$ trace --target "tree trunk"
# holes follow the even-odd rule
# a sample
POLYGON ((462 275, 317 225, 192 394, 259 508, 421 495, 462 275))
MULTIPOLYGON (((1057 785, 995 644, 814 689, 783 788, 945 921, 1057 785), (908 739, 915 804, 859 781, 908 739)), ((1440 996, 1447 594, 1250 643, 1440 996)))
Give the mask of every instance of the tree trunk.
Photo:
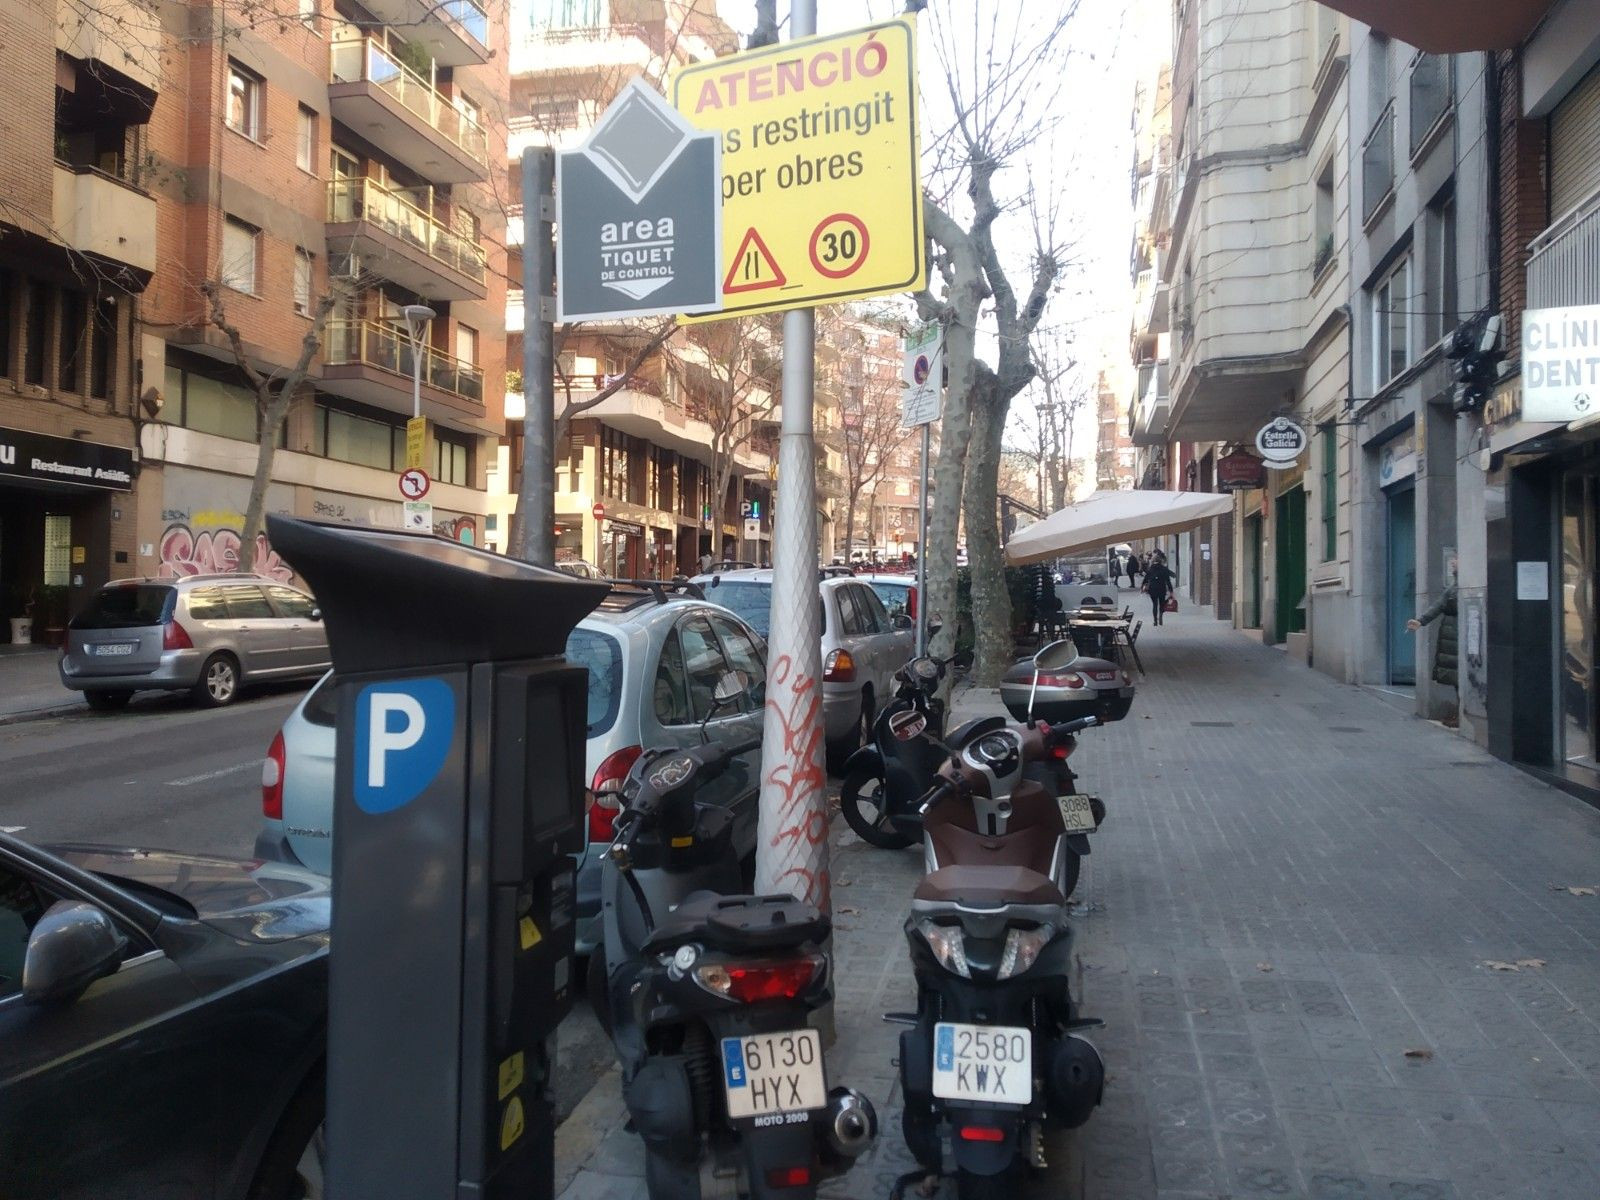
MULTIPOLYGON (((958 623, 957 552, 962 492, 970 431, 970 397, 975 384, 975 345, 974 322, 954 320, 945 331, 945 353, 949 371, 949 382, 943 402, 940 448, 931 483, 935 493, 929 522, 927 556, 928 612, 944 617, 942 628, 930 641, 930 652, 941 659, 954 653, 958 623)), ((969 311, 975 314, 982 283, 974 277, 963 282, 974 298, 969 311)))
POLYGON ((240 573, 250 573, 254 570, 257 554, 257 537, 261 530, 264 518, 264 508, 277 446, 278 437, 293 399, 291 389, 283 387, 262 405, 261 427, 258 432, 257 461, 240 536, 239 569, 240 573))
POLYGON ((998 489, 1000 454, 1008 403, 1000 399, 993 387, 982 387, 972 403, 970 448, 968 453, 965 498, 965 518, 972 585, 971 589, 975 642, 974 685, 995 688, 1013 659, 1011 613, 996 507, 998 489))
POLYGON ((853 548, 853 539, 858 498, 858 493, 853 490, 848 493, 846 512, 846 521, 843 559, 848 564, 851 560, 850 555, 853 548))

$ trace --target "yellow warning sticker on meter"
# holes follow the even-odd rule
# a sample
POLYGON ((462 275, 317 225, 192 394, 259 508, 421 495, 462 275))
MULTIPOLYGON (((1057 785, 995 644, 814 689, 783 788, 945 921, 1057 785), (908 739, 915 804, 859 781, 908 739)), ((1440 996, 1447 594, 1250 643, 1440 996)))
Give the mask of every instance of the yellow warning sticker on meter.
POLYGON ((525 1074, 525 1060, 523 1052, 518 1051, 500 1063, 498 1073, 498 1089, 497 1098, 503 1100, 523 1083, 525 1074))
POLYGON ((542 940, 542 935, 533 919, 529 916, 523 916, 519 922, 519 937, 521 949, 525 951, 539 944, 542 940))
POLYGON ((513 1096, 503 1111, 500 1134, 500 1150, 505 1151, 523 1134, 525 1127, 524 1111, 520 1097, 513 1096))

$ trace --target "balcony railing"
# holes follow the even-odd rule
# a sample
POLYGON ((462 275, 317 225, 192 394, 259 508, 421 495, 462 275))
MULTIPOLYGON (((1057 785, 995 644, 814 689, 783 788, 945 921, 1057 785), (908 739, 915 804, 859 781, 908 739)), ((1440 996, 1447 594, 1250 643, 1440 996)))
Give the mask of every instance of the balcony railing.
MULTIPOLYGON (((404 329, 367 320, 329 321, 327 329, 325 363, 330 366, 362 364, 390 372, 409 382, 413 377, 414 361, 410 338, 404 329)), ((432 386, 482 405, 483 401, 483 373, 481 369, 430 347, 423 347, 421 381, 432 386)))
POLYGON ((369 178, 345 178, 331 180, 328 187, 328 223, 361 222, 377 226, 441 263, 479 283, 484 282, 486 270, 483 250, 395 192, 369 178))
POLYGON ((331 47, 331 80, 336 83, 368 82, 383 90, 416 116, 480 164, 487 165, 488 159, 486 130, 425 79, 401 63, 372 38, 337 40, 331 47))
POLYGON ((1453 60, 1452 56, 1421 53, 1412 65, 1410 77, 1410 149, 1413 156, 1419 151, 1453 104, 1453 60))
POLYGON ((473 0, 443 0, 435 10, 441 17, 458 28, 483 46, 488 46, 488 20, 485 10, 473 0))
POLYGON ((1600 191, 1596 191, 1579 206, 1557 220, 1531 244, 1528 268, 1528 307, 1532 309, 1585 306, 1600 303, 1600 191))
POLYGON ((1393 192, 1395 177, 1394 147, 1395 115, 1392 103, 1384 111, 1367 137, 1362 150, 1363 184, 1363 220, 1369 220, 1393 192))

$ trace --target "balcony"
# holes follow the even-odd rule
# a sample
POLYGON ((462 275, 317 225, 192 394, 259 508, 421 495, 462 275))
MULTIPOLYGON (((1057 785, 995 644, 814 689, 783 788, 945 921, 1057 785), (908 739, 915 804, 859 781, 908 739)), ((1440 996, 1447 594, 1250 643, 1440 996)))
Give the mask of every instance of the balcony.
POLYGON ((396 60, 372 38, 336 41, 331 48, 329 100, 332 116, 385 153, 411 166, 426 178, 437 183, 468 183, 488 178, 488 142, 485 130, 426 80, 396 60))
POLYGON ((1600 192, 1596 192, 1576 208, 1558 219, 1531 244, 1527 281, 1529 309, 1572 307, 1600 304, 1600 192))
POLYGON ((142 276, 138 285, 141 290, 156 267, 156 200, 132 185, 89 166, 71 166, 57 162, 54 168, 53 203, 53 228, 61 240, 73 249, 107 263, 129 269, 142 276))
MULTIPOLYGON (((328 392, 407 415, 412 411, 413 353, 409 337, 403 329, 373 321, 337 320, 327 323, 322 387, 328 392)), ((421 379, 424 414, 443 412, 484 418, 484 385, 482 369, 428 346, 423 349, 421 379)))
POLYGON ((99 63, 136 84, 149 97, 143 101, 146 121, 162 80, 161 51, 163 36, 159 6, 151 0, 97 0, 92 4, 64 4, 52 6, 56 12, 55 49, 69 57, 99 63))
POLYGON ((424 46, 439 65, 452 67, 482 65, 490 59, 489 22, 484 8, 475 0, 372 0, 364 5, 380 21, 402 29, 406 41, 424 46))
POLYGON ((400 194, 369 178, 332 179, 328 186, 327 240, 330 254, 356 254, 364 270, 370 270, 424 297, 444 301, 486 298, 485 256, 481 248, 452 230, 400 194))
POLYGON ((1132 407, 1129 424, 1131 442, 1138 447, 1161 446, 1167 439, 1170 410, 1168 363, 1164 362, 1141 365, 1139 369, 1139 393, 1132 407))
POLYGON ((656 64, 656 55, 644 26, 635 24, 613 24, 608 25, 534 29, 514 40, 510 65, 511 77, 585 73, 613 73, 620 69, 647 71, 656 64))

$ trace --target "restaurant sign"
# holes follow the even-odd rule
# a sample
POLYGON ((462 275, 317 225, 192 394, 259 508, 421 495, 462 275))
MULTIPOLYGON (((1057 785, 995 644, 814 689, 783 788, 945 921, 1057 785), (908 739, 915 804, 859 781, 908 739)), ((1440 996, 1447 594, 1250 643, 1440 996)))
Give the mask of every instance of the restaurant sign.
POLYGON ((1309 445, 1309 436, 1303 426, 1287 416, 1277 416, 1258 432, 1255 443, 1266 467, 1275 470, 1293 469, 1309 445))
POLYGON ((131 491, 134 479, 134 459, 131 449, 98 443, 0 428, 0 477, 17 478, 34 482, 47 482, 121 491, 131 491))
POLYGON ((1251 490, 1263 487, 1265 483, 1265 465, 1261 459, 1241 446, 1216 461, 1216 484, 1219 491, 1251 490))

